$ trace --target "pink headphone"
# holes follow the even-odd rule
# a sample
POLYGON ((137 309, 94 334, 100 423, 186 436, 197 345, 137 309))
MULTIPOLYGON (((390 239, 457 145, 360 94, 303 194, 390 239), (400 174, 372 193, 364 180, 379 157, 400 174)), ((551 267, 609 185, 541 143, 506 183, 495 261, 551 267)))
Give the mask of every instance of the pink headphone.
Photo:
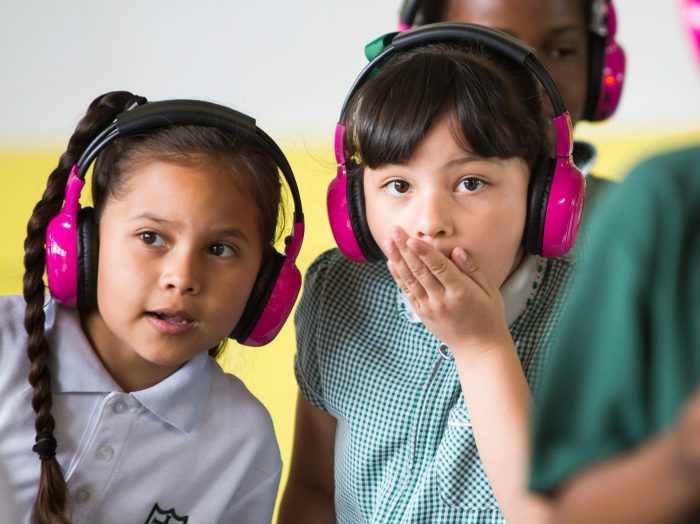
POLYGON ((622 92, 625 76, 626 62, 624 50, 615 40, 617 29, 616 12, 611 0, 591 0, 591 15, 589 31, 589 70, 587 96, 583 118, 590 121, 602 121, 612 116, 618 107, 622 92))
POLYGON ((681 12, 683 23, 687 27, 691 44, 691 45, 695 51, 696 58, 700 64, 700 0, 684 0, 682 3, 682 10, 681 12))
MULTIPOLYGON (((617 29, 615 9, 612 0, 588 0, 590 5, 590 16, 588 47, 588 69, 587 90, 583 118, 592 122, 605 120, 613 115, 619 104, 625 77, 625 52, 615 39, 617 29)), ((404 31, 409 29, 415 24, 421 5, 425 4, 425 0, 405 0, 400 10, 399 30, 404 31)))
POLYGON ((336 176, 329 186, 327 196, 327 210, 333 235, 340 250, 347 258, 359 262, 373 262, 385 258, 372 237, 365 215, 364 195, 361 175, 348 176, 345 163, 347 159, 343 145, 344 125, 348 103, 361 85, 370 78, 380 64, 394 54, 423 45, 439 42, 458 41, 477 44, 505 56, 529 70, 538 79, 552 103, 555 114, 553 121, 556 132, 556 158, 547 158, 533 171, 529 189, 528 213, 523 244, 528 252, 546 257, 557 257, 566 253, 573 247, 578 230, 584 200, 585 182, 582 172, 574 165, 571 155, 573 146, 571 120, 560 95, 552 79, 534 55, 533 50, 506 33, 490 28, 473 24, 440 23, 421 26, 406 32, 389 34, 382 39, 386 47, 362 70, 346 97, 335 132, 335 154, 338 165, 336 176))
POLYGON ((263 148, 276 163, 289 186, 295 207, 292 234, 287 238, 284 256, 275 250, 262 266, 239 323, 229 336, 241 343, 250 346, 264 345, 275 337, 288 317, 301 288, 301 274, 295 264, 304 237, 304 225, 301 201, 295 179, 287 159, 273 140, 256 126, 254 119, 227 107, 207 102, 192 100, 175 100, 147 103, 143 97, 137 97, 141 104, 118 115, 113 123, 97 135, 72 169, 68 179, 64 206, 60 212, 48 225, 46 235, 46 267, 50 294, 64 306, 86 310, 96 307, 96 290, 98 247, 98 230, 92 207, 81 209, 79 200, 88 168, 100 152, 115 139, 169 125, 199 125, 216 127, 226 131, 244 135, 263 148))

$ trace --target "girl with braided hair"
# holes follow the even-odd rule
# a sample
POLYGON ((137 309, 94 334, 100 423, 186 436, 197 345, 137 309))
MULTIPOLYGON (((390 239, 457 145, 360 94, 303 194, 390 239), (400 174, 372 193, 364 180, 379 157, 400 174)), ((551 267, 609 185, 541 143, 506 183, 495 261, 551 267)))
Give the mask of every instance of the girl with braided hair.
POLYGON ((0 458, 6 465, 24 523, 108 522, 270 522, 282 465, 269 413, 236 377, 223 372, 214 359, 229 336, 251 346, 270 341, 256 337, 256 322, 267 297, 257 289, 268 268, 284 258, 273 249, 281 206, 280 169, 289 182, 292 173, 277 146, 246 116, 225 107, 198 101, 169 101, 150 103, 127 92, 111 92, 97 98, 79 123, 30 218, 25 243, 23 297, 0 296, 0 458), (73 189, 95 158, 91 193, 94 206, 77 213, 77 288, 75 296, 65 296, 65 266, 70 265, 70 243, 61 246, 61 231, 72 218, 68 208, 80 198, 73 189), (51 295, 46 295, 45 270, 51 295), (52 221, 59 214, 57 232, 52 221))

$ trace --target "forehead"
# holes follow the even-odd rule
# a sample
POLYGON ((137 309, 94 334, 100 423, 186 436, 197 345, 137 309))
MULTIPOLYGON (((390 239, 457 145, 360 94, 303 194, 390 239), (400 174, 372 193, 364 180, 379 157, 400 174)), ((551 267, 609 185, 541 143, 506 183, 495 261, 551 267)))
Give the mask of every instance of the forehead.
POLYGON ((231 173, 208 163, 198 163, 191 165, 186 165, 161 161, 151 161, 138 164, 125 173, 122 190, 112 200, 145 209, 160 207, 177 210, 196 209, 198 213, 205 214, 213 212, 221 217, 234 216, 239 212, 255 210, 255 206, 242 205, 251 201, 245 192, 241 190, 240 184, 231 173))
POLYGON ((584 31, 586 30, 586 19, 584 7, 585 0, 447 0, 446 18, 451 21, 459 21, 476 23, 493 27, 506 31, 522 39, 533 36, 572 27, 584 31))

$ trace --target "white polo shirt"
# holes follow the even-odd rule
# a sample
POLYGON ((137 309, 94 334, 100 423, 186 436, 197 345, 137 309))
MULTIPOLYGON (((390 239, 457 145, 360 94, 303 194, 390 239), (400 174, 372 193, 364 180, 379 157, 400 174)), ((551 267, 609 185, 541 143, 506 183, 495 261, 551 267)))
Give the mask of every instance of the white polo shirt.
MULTIPOLYGON (((175 373, 150 389, 124 394, 99 361, 82 331, 77 313, 51 303, 45 308, 47 333, 51 352, 50 364, 53 398, 52 413, 56 421, 57 457, 65 473, 69 491, 69 515, 74 524, 145 523, 270 523, 281 472, 281 461, 270 415, 239 379, 222 371, 218 364, 205 353, 196 356, 175 373)), ((25 304, 21 297, 0 297, 0 461, 5 465, 24 522, 28 522, 38 483, 40 460, 31 449, 34 443, 34 412, 31 406, 32 389, 27 380, 29 361, 26 355, 26 334, 22 322, 25 304)))

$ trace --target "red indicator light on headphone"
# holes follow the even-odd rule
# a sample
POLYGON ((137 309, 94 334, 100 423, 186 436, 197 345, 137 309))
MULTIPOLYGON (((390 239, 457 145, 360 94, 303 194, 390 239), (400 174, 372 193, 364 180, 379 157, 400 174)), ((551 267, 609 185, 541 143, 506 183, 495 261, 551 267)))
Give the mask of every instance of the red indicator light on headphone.
POLYGON ((617 81, 614 75, 606 75, 605 80, 605 82, 606 86, 611 87, 615 86, 617 83, 617 81))

